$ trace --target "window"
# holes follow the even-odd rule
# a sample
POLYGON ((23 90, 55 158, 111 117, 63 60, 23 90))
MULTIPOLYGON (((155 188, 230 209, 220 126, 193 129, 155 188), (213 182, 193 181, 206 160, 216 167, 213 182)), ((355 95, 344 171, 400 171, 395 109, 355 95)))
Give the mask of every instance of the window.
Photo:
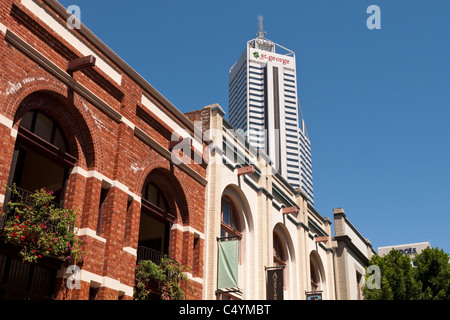
POLYGON ((286 257, 283 246, 281 240, 278 235, 275 232, 273 235, 273 252, 274 266, 284 267, 283 268, 283 279, 284 283, 283 284, 285 290, 286 288, 286 265, 287 265, 286 261, 286 257))
POLYGON ((108 194, 109 188, 106 188, 102 187, 100 196, 99 207, 98 215, 97 230, 97 235, 102 235, 102 228, 104 223, 105 207, 104 209, 106 199, 108 194))
POLYGON ((196 234, 194 234, 193 247, 193 275, 196 276, 201 276, 201 269, 200 271, 201 263, 201 250, 202 246, 200 244, 200 235, 196 234))
POLYGON ((362 288, 363 284, 362 279, 363 278, 362 275, 358 272, 356 272, 357 291, 357 298, 358 300, 362 300, 362 288))
POLYGON ((310 265, 311 283, 311 290, 313 291, 317 291, 319 290, 320 282, 320 278, 319 271, 314 263, 311 260, 310 265))
POLYGON ((239 230, 239 224, 237 218, 237 212, 235 207, 231 200, 227 198, 222 198, 222 209, 221 232, 221 237, 231 237, 236 236, 240 238, 243 236, 239 230))
POLYGON ((91 285, 89 289, 89 296, 88 300, 96 300, 97 295, 98 295, 99 288, 100 287, 96 286, 95 287, 91 285))
MULTIPOLYGON (((241 244, 242 234, 238 217, 239 217, 238 212, 236 208, 231 199, 226 196, 222 197, 221 212, 221 242, 232 241, 238 241, 238 261, 235 260, 235 256, 233 256, 233 261, 228 261, 234 267, 241 264, 241 244)), ((217 293, 217 299, 222 300, 231 300, 238 299, 238 297, 231 293, 234 291, 229 291, 225 290, 217 293)))
POLYGON ((145 199, 165 212, 169 212, 169 207, 163 193, 157 186, 152 183, 147 183, 144 188, 143 198, 145 199))
POLYGON ((8 184, 15 183, 17 187, 27 192, 32 192, 43 187, 54 192, 55 197, 54 202, 63 205, 65 189, 70 169, 75 165, 77 159, 70 155, 69 145, 63 131, 58 122, 48 115, 38 110, 33 110, 26 113, 21 120, 19 127, 8 184))
POLYGON ((47 115, 39 111, 35 110, 34 111, 30 111, 25 114, 20 124, 20 127, 27 130, 42 139, 48 142, 58 148, 62 152, 66 152, 68 149, 68 145, 60 128, 57 122, 47 115))
POLYGON ((156 263, 160 263, 161 254, 169 254, 170 248, 170 241, 171 227, 175 220, 175 216, 171 214, 170 207, 163 191, 159 188, 157 184, 153 182, 147 182, 144 186, 142 191, 141 210, 138 244, 138 255, 137 260, 151 260, 156 263))

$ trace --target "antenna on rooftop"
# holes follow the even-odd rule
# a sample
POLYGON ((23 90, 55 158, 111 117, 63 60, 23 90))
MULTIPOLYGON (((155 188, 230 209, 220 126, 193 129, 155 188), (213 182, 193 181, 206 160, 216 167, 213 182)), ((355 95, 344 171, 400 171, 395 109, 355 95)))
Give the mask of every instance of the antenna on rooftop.
POLYGON ((263 17, 264 16, 260 15, 258 17, 258 27, 259 29, 258 38, 264 38, 264 35, 267 33, 263 31, 263 17))

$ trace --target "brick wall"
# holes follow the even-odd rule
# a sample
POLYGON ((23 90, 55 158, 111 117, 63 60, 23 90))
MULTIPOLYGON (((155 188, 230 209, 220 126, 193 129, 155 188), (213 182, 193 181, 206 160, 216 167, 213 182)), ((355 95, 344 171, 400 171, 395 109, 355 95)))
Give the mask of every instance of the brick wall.
MULTIPOLYGON (((186 166, 173 165, 165 152, 173 130, 154 113, 140 103, 143 92, 150 97, 156 106, 182 126, 187 122, 169 106, 165 100, 152 92, 145 92, 141 82, 112 57, 78 30, 70 31, 121 75, 120 85, 98 66, 88 70, 75 72, 72 80, 66 82, 64 73, 68 60, 84 56, 76 48, 37 16, 33 7, 27 7, 19 0, 3 0, 0 6, 0 23, 7 28, 7 34, 0 31, 0 118, 0 185, 5 185, 8 181, 20 120, 28 110, 37 109, 47 112, 60 124, 68 138, 72 155, 76 157, 77 161, 67 180, 65 206, 79 211, 77 226, 87 239, 87 256, 81 265, 82 273, 81 290, 67 290, 64 279, 59 279, 55 291, 58 299, 88 299, 91 282, 100 283, 96 299, 118 299, 120 291, 126 290, 125 299, 131 299, 129 288, 134 287, 134 270, 136 258, 132 251, 137 249, 140 215, 140 198, 143 186, 150 173, 157 169, 164 173, 160 178, 165 178, 176 187, 176 194, 168 195, 184 201, 176 209, 176 223, 182 227, 171 232, 171 253, 183 259, 193 271, 193 277, 202 278, 203 239, 195 236, 193 230, 201 235, 204 231, 204 217, 206 170, 205 164, 193 164, 186 166), (101 186, 110 188, 103 207, 102 226, 97 234, 101 186), (38 61, 30 52, 23 49, 21 40, 43 56, 46 62, 38 61), (144 132, 151 142, 138 138, 136 128, 144 132), (11 40, 11 34, 20 37, 20 41, 11 40), (57 68, 61 70, 62 76, 56 72, 57 68), (110 115, 119 114, 118 119, 110 115)), ((35 0, 35 4, 44 7, 49 17, 63 25, 66 21, 41 0, 35 0)), ((198 281, 192 281, 195 294, 188 294, 189 299, 201 298, 202 286, 198 281)), ((5 197, 5 189, 0 188, 1 200, 5 197)))

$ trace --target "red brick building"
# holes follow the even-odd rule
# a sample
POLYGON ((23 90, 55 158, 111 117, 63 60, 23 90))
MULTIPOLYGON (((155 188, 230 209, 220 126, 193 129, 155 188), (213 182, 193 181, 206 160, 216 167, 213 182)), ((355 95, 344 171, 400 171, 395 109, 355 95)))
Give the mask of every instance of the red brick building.
MULTIPOLYGON (((14 183, 26 193, 44 186, 54 191, 58 202, 64 207, 78 210, 76 235, 87 238, 87 253, 78 275, 81 287, 69 290, 66 285, 66 266, 50 259, 31 265, 22 263, 15 249, 0 241, 0 299, 19 298, 96 299, 131 299, 133 294, 135 267, 139 255, 167 253, 175 256, 193 270, 189 277, 195 292, 186 298, 201 299, 202 291, 206 164, 173 163, 168 142, 175 137, 194 138, 194 124, 85 27, 72 29, 66 24, 70 14, 58 2, 51 0, 1 0, 0 8, 0 205, 4 206, 10 196, 5 186, 14 183), (87 56, 95 57, 95 66, 72 72, 67 70, 68 62, 87 56)), ((206 146, 198 141, 191 148, 201 154, 206 146)))

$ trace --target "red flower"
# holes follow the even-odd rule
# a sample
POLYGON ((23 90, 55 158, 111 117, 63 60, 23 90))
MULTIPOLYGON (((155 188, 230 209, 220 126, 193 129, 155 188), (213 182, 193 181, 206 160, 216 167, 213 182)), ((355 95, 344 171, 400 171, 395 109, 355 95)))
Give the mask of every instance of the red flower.
POLYGON ((41 258, 41 255, 38 255, 38 258, 41 258))
POLYGON ((21 241, 24 241, 25 240, 25 236, 21 236, 21 241))

